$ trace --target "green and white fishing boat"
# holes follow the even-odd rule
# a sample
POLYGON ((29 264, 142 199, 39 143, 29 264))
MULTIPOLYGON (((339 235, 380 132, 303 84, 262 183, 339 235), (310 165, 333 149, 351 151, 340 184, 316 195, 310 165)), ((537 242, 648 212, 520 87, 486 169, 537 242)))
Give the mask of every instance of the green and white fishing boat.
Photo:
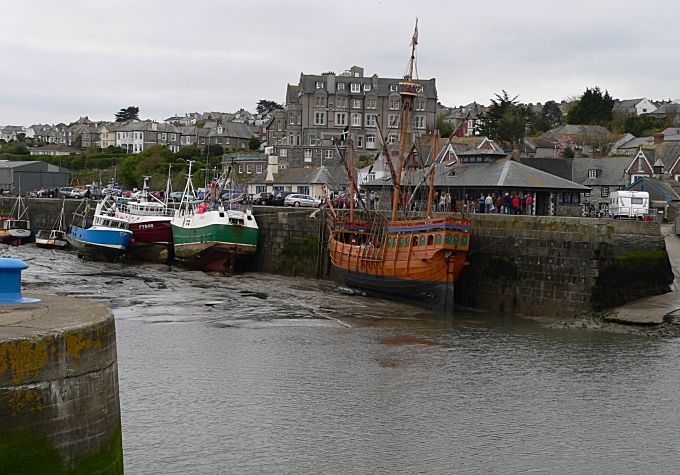
POLYGON ((258 226, 250 208, 244 205, 221 200, 221 194, 228 180, 227 172, 219 179, 210 184, 208 196, 203 200, 190 200, 196 193, 192 182, 191 171, 193 161, 189 161, 187 180, 180 205, 171 221, 173 236, 175 258, 190 266, 204 270, 234 272, 236 261, 239 256, 251 255, 256 252, 258 237, 258 226))

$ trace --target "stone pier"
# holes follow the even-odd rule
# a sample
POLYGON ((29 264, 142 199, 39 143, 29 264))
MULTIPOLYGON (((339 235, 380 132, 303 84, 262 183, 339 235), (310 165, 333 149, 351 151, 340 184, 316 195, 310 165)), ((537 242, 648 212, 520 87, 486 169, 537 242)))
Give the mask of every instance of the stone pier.
POLYGON ((61 296, 28 294, 43 300, 35 304, 0 304, 0 473, 123 473, 115 324, 111 311, 103 305, 61 296))

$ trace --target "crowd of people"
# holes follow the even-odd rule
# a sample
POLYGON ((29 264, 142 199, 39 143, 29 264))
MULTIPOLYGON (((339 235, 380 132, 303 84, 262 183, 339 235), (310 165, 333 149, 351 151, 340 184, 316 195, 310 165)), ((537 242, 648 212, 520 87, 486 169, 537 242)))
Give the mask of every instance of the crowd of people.
MULTIPOLYGON (((472 208, 468 207, 468 212, 473 212, 490 214, 492 213, 512 215, 530 215, 534 214, 534 199, 533 194, 529 193, 522 194, 505 192, 504 194, 495 193, 481 193, 475 204, 471 204, 472 208)), ((469 203, 467 194, 465 201, 469 203)))

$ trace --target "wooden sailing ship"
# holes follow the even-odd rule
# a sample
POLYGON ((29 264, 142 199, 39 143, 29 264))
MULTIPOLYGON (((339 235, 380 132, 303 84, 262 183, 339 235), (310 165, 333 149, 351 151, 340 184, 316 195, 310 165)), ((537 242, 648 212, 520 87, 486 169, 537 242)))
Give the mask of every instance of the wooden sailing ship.
MULTIPOLYGON (((429 171, 424 175, 430 179, 425 217, 408 216, 408 206, 403 206, 401 180, 404 168, 405 154, 410 145, 409 136, 413 130, 411 119, 415 97, 422 93, 422 87, 412 79, 417 41, 417 22, 416 31, 413 37, 411 55, 406 73, 398 88, 402 101, 399 152, 395 171, 387 146, 383 146, 392 179, 392 207, 389 219, 378 212, 365 212, 369 219, 357 220, 355 216, 355 200, 350 198, 349 216, 342 218, 331 208, 333 221, 329 235, 328 248, 332 265, 342 283, 351 288, 371 294, 400 299, 416 300, 446 312, 452 311, 454 299, 454 285, 459 279, 466 262, 466 254, 470 246, 470 222, 462 216, 448 215, 433 218, 432 209, 436 147, 434 145, 429 171)), ((354 175, 352 135, 348 134, 348 151, 344 155, 338 145, 336 149, 347 168, 350 184, 350 197, 355 196, 356 182, 354 175)))

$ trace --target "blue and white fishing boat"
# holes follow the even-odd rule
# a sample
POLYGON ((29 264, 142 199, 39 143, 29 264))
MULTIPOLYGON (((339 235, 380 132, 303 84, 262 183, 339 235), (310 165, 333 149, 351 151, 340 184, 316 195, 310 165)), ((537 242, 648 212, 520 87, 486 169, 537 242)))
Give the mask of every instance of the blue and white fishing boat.
POLYGON ((133 234, 128 228, 128 221, 123 217, 101 213, 108 205, 107 200, 115 199, 106 195, 96 206, 93 218, 88 219, 89 203, 85 200, 85 208, 82 213, 76 211, 73 222, 66 237, 71 247, 77 250, 78 254, 96 260, 102 260, 114 262, 125 256, 131 243, 133 234))

